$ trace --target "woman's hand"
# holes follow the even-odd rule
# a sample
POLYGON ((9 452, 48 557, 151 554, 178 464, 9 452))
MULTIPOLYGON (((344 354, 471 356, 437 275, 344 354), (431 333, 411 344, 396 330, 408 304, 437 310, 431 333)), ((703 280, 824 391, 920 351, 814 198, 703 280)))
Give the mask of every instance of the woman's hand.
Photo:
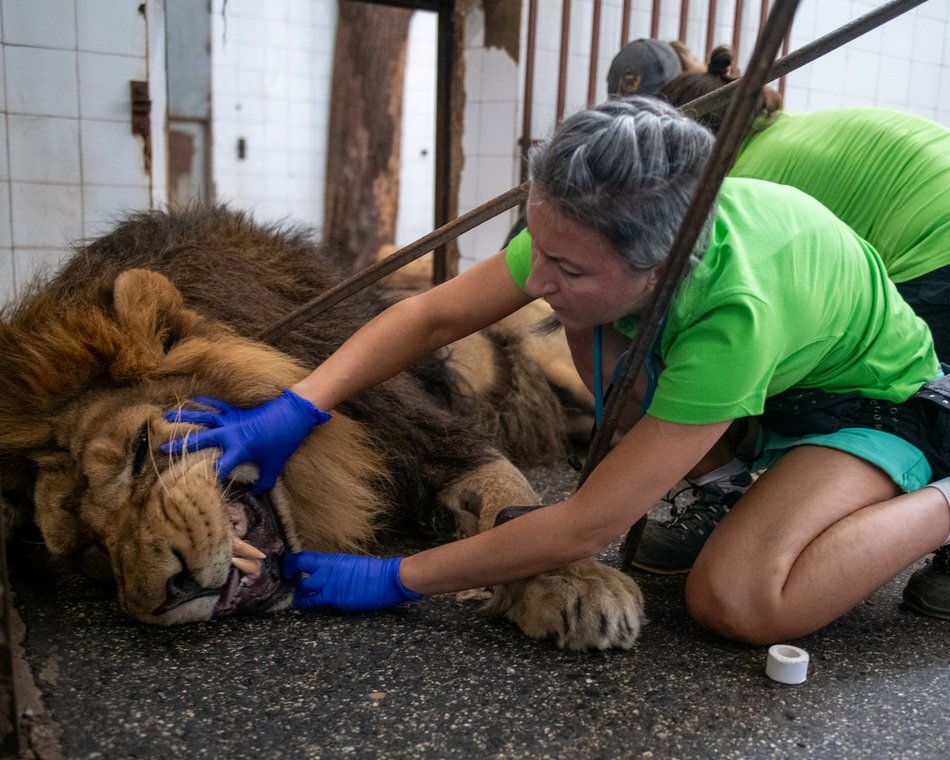
POLYGON ((222 452, 217 463, 219 475, 224 478, 241 463, 251 462, 257 465, 260 473, 254 489, 256 493, 271 489, 284 465, 315 426, 325 423, 332 417, 289 389, 283 391, 280 396, 259 406, 246 410, 237 408, 217 399, 197 397, 193 400, 210 407, 215 411, 181 410, 166 412, 164 416, 169 422, 184 422, 209 428, 166 443, 161 446, 162 453, 177 454, 183 450, 194 451, 212 447, 220 448, 222 452))
POLYGON ((402 585, 398 569, 403 558, 382 559, 342 554, 327 554, 316 552, 302 552, 285 555, 281 564, 284 578, 294 582, 294 608, 301 609, 325 606, 351 610, 375 610, 394 606, 404 602, 417 602, 422 596, 402 585))

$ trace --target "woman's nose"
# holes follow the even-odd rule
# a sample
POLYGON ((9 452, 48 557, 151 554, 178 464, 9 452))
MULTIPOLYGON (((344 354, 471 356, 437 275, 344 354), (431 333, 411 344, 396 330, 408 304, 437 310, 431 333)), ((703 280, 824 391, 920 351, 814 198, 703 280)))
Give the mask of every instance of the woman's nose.
POLYGON ((546 296, 551 294, 555 291, 556 286, 552 278, 546 276, 542 273, 541 268, 533 268, 525 283, 525 288, 526 292, 533 296, 538 297, 546 296))

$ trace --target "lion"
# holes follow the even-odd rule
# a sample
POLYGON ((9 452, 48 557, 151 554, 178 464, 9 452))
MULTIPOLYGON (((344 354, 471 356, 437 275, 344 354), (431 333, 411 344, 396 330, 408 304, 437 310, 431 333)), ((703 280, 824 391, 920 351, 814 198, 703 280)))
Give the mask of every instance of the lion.
MULTIPOLYGON (((258 225, 246 214, 220 206, 132 214, 108 234, 78 249, 60 273, 31 287, 0 319, 0 480, 10 517, 34 522, 50 555, 94 579, 114 583, 121 610, 145 624, 172 625, 289 608, 293 590, 280 576, 279 561, 284 552, 300 550, 384 554, 393 541, 441 541, 489 529, 506 506, 538 505, 537 493, 501 449, 476 408, 485 391, 467 386, 450 366, 451 350, 437 353, 389 381, 340 405, 330 422, 316 429, 286 465, 273 490, 254 495, 255 467, 243 465, 221 481, 215 467, 216 449, 167 457, 159 445, 196 428, 164 419, 165 410, 195 406, 194 396, 213 396, 240 406, 258 405, 299 380, 388 302, 383 291, 370 287, 268 345, 254 338, 284 314, 332 286, 340 277, 309 231, 287 225, 258 225)), ((492 589, 486 608, 510 620, 530 637, 552 639, 561 647, 578 650, 631 647, 642 622, 642 596, 634 579, 593 559, 492 589)), ((521 423, 494 430, 529 429, 521 423)))

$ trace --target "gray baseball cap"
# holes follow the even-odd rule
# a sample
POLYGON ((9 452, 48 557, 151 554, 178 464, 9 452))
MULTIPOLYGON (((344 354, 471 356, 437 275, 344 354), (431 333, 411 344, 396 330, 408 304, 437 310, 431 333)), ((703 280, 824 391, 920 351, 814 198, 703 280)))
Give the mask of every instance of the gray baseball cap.
POLYGON ((607 93, 610 97, 630 95, 653 95, 664 85, 681 73, 682 69, 679 58, 671 46, 667 43, 659 40, 642 38, 630 42, 619 51, 612 61, 607 74, 607 93))

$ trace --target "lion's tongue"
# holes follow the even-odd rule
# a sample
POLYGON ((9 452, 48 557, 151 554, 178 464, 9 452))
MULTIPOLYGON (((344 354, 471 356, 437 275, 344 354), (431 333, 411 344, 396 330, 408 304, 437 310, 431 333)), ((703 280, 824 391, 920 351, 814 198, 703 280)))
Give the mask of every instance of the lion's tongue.
POLYGON ((232 567, 227 581, 220 594, 214 610, 215 615, 230 611, 236 608, 238 604, 238 590, 240 586, 241 573, 236 568, 232 567))

